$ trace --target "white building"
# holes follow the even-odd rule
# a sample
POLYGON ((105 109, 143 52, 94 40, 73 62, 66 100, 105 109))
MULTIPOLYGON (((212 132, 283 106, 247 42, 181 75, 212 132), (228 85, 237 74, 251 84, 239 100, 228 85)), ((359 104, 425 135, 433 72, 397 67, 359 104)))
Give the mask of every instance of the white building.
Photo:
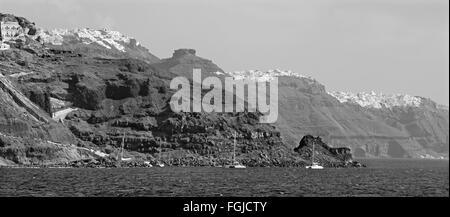
POLYGON ((20 36, 24 33, 23 30, 23 28, 17 23, 19 22, 6 21, 2 21, 0 24, 1 35, 2 41, 7 41, 18 38, 20 36))
POLYGON ((6 50, 10 49, 10 46, 9 45, 2 42, 0 42, 0 50, 6 50))

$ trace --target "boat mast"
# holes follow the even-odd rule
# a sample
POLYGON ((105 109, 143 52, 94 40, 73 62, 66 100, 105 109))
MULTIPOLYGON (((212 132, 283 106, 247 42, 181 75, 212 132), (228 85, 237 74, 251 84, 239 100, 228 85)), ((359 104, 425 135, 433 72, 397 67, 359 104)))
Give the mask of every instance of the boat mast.
POLYGON ((124 140, 125 134, 124 132, 122 139, 121 150, 120 159, 122 162, 123 156, 124 143, 125 141, 124 140))
POLYGON ((159 150, 158 161, 161 162, 161 153, 162 145, 161 138, 159 138, 159 145, 160 143, 159 150))
POLYGON ((236 147, 236 130, 234 133, 234 138, 233 153, 233 165, 236 161, 236 155, 235 151, 236 147))

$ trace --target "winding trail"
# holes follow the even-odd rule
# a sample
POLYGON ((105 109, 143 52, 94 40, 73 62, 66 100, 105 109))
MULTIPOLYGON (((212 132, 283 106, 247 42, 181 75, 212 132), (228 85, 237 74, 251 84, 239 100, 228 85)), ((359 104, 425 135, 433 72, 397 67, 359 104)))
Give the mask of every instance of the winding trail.
POLYGON ((28 75, 33 74, 36 72, 22 72, 18 73, 9 75, 9 77, 16 78, 17 78, 28 75))
POLYGON ((53 120, 58 121, 62 123, 63 123, 64 120, 68 114, 79 109, 75 108, 76 109, 71 108, 66 108, 68 109, 64 109, 56 112, 52 114, 52 118, 53 120))

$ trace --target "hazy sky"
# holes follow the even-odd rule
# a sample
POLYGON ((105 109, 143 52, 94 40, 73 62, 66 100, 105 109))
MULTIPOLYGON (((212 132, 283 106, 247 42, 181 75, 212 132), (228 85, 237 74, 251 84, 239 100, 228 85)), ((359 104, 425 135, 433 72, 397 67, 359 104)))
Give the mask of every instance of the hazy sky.
POLYGON ((26 17, 41 27, 49 29, 82 27, 99 28, 107 27, 136 38, 154 54, 162 58, 170 56, 175 48, 195 48, 198 55, 212 60, 226 71, 253 69, 290 69, 315 78, 327 86, 327 90, 338 90, 359 92, 372 90, 385 93, 405 93, 427 97, 447 105, 449 104, 449 0, 249 0, 169 0, 133 1, 89 0, 83 1, 61 0, 0 0, 0 11, 26 17))

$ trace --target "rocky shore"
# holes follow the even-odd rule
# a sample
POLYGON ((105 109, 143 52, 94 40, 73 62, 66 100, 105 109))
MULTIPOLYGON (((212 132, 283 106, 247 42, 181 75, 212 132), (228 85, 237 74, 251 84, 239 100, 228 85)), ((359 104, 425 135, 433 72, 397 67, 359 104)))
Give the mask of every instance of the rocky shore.
MULTIPOLYGON (((156 167, 161 163, 168 167, 223 167, 232 163, 230 156, 219 157, 216 155, 201 155, 197 153, 182 151, 181 153, 176 151, 162 153, 162 157, 157 155, 143 155, 139 153, 133 157, 133 153, 126 153, 129 159, 125 160, 121 160, 115 155, 91 157, 80 160, 42 164, 43 163, 35 163, 3 165, 4 167, 45 168, 139 168, 156 167)), ((320 137, 315 137, 308 135, 300 141, 299 146, 290 154, 281 154, 276 158, 269 159, 261 153, 259 157, 252 155, 239 155, 239 162, 248 167, 304 167, 310 164, 313 142, 315 146, 315 161, 324 167, 333 168, 354 168, 365 167, 365 165, 353 160, 349 148, 333 148, 323 143, 320 137)))

